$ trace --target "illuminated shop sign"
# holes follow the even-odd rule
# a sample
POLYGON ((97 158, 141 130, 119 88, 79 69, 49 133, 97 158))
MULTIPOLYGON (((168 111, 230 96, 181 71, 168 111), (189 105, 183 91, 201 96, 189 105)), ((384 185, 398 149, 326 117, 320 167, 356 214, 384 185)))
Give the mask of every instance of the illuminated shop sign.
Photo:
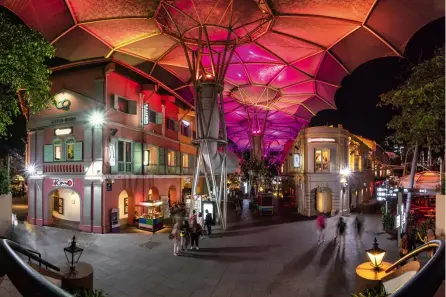
POLYGON ((73 187, 74 183, 73 179, 61 180, 63 179, 53 179, 53 180, 52 186, 61 187, 73 187))
POLYGON ((65 127, 67 128, 63 128, 55 129, 54 134, 57 136, 67 135, 72 134, 73 130, 73 128, 71 127, 65 127))
POLYGON ((335 142, 335 139, 331 138, 309 138, 308 141, 308 143, 317 142, 335 142))
POLYGON ((148 125, 149 123, 149 105, 147 104, 143 104, 143 125, 148 125))
POLYGON ((300 166, 300 154, 294 154, 293 157, 293 162, 294 168, 299 168, 300 166))
POLYGON ((71 105, 71 101, 67 99, 61 99, 63 100, 59 100, 56 104, 56 108, 60 110, 64 110, 67 111, 69 110, 71 105))
POLYGON ((108 151, 109 162, 110 166, 114 166, 116 165, 115 152, 115 148, 114 144, 110 143, 112 144, 109 144, 108 151))
POLYGON ((187 127, 191 126, 190 125, 190 123, 184 120, 182 120, 182 124, 187 127))

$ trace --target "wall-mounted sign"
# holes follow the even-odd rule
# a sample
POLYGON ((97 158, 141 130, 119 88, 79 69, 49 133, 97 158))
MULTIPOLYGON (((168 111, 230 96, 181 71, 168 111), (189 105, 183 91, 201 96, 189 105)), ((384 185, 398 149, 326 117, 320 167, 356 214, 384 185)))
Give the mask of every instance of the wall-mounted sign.
POLYGON ((72 134, 73 132, 73 127, 65 127, 67 128, 63 128, 55 129, 54 132, 55 136, 59 136, 72 134))
POLYGON ((293 157, 293 164, 294 168, 299 168, 300 166, 300 154, 296 153, 298 154, 294 154, 293 157))
POLYGON ((73 187, 74 183, 73 179, 61 180, 63 179, 53 179, 53 181, 52 186, 63 187, 73 187))
POLYGON ((51 124, 61 124, 65 123, 74 122, 76 121, 76 117, 65 117, 67 118, 63 118, 51 120, 51 124))
POLYGON ((67 111, 69 110, 71 105, 71 101, 67 99, 61 99, 63 100, 59 100, 56 104, 56 108, 60 110, 64 110, 67 111))
POLYGON ((108 152, 110 166, 114 166, 116 165, 115 150, 115 145, 111 143, 110 145, 109 143, 108 152))
POLYGON ((335 142, 335 139, 331 138, 309 138, 308 141, 308 143, 317 142, 335 142))
POLYGON ((149 104, 143 104, 143 125, 148 125, 149 123, 149 104))

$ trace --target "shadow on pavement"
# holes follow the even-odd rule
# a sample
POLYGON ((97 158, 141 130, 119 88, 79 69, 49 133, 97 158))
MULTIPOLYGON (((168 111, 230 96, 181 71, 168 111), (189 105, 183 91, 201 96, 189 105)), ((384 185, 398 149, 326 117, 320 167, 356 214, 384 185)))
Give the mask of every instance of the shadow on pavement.
POLYGON ((241 236, 254 234, 264 232, 268 229, 251 229, 249 230, 245 230, 225 231, 218 233, 213 234, 212 233, 211 238, 220 238, 236 236, 241 236))
POLYGON ((328 278, 326 282, 324 297, 330 297, 341 296, 339 291, 342 288, 343 291, 349 292, 349 286, 344 266, 345 264, 345 244, 344 247, 339 246, 336 251, 335 260, 330 268, 328 275, 328 278), (336 287, 338 290, 334 290, 336 287))
POLYGON ((322 268, 327 266, 330 261, 331 258, 332 260, 335 250, 336 252, 336 238, 333 238, 332 240, 327 243, 321 254, 319 265, 322 268))
POLYGON ((192 252, 184 253, 179 256, 183 257, 194 258, 206 260, 210 260, 219 262, 228 263, 233 263, 251 261, 259 261, 262 259, 259 257, 250 257, 234 256, 230 255, 206 254, 201 254, 200 251, 198 252, 192 252))
POLYGON ((263 246, 235 246, 227 247, 207 248, 200 248, 200 254, 201 252, 212 253, 233 253, 254 252, 263 252, 268 251, 272 248, 279 247, 281 247, 281 245, 267 245, 263 246))

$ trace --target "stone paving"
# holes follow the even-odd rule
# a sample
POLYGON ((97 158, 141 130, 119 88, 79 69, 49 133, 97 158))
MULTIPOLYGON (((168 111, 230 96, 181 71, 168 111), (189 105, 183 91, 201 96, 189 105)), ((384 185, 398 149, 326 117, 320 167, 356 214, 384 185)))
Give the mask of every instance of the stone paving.
POLYGON ((392 262, 396 260, 398 255, 396 242, 388 239, 389 235, 381 232, 380 216, 365 216, 365 230, 362 241, 365 247, 355 238, 353 225, 354 215, 347 218, 349 226, 345 246, 339 247, 334 240, 336 218, 328 218, 326 242, 318 246, 314 220, 293 221, 287 222, 277 217, 263 218, 251 218, 248 210, 238 222, 230 224, 227 231, 216 230, 214 237, 201 240, 199 251, 187 252, 182 256, 178 257, 173 256, 172 244, 168 239, 168 230, 154 234, 143 232, 98 235, 48 227, 40 227, 27 224, 20 224, 14 235, 15 240, 42 253, 43 258, 60 266, 65 265, 64 247, 68 246, 69 240, 75 233, 81 247, 85 249, 81 260, 90 263, 94 268, 94 288, 102 289, 111 297, 186 297, 191 296, 195 297, 290 296, 337 296, 349 296, 362 283, 356 278, 355 269, 358 264, 366 260, 365 249, 370 248, 376 235, 381 248, 387 249, 385 260, 392 262))

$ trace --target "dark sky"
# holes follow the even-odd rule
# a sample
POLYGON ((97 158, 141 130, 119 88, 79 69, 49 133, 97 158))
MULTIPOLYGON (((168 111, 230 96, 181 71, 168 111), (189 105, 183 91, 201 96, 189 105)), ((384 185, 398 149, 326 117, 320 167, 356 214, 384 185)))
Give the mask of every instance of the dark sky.
POLYGON ((375 140, 378 144, 383 144, 385 137, 392 133, 386 127, 386 123, 391 119, 393 112, 390 107, 380 108, 376 107, 379 95, 397 87, 400 82, 407 76, 407 70, 410 66, 427 59, 431 58, 436 48, 443 46, 445 42, 445 19, 442 18, 427 25, 419 30, 409 41, 405 53, 405 59, 393 57, 382 58, 370 61, 357 68, 352 74, 348 76, 342 81, 341 88, 336 92, 335 100, 338 110, 327 110, 319 112, 312 120, 309 126, 330 125, 342 124, 344 128, 358 135, 375 140))
MULTIPOLYGON (((392 110, 388 108, 376 108, 379 95, 396 87, 405 76, 410 65, 432 57, 435 49, 444 45, 445 37, 444 17, 420 29, 407 44, 405 55, 408 59, 391 58, 382 58, 367 62, 359 67, 350 75, 343 79, 342 86, 336 93, 335 100, 338 110, 330 110, 322 111, 313 118, 310 125, 314 126, 321 125, 334 125, 341 124, 353 133, 372 139, 382 144, 389 132, 385 124, 392 118, 392 110)), ((26 123, 23 116, 19 116, 9 130, 9 137, 5 140, 0 138, 0 156, 12 149, 24 150, 26 135, 26 123)), ((0 12, 7 10, 0 6, 0 12)), ((15 18, 15 22, 21 22, 19 18, 15 18)))

